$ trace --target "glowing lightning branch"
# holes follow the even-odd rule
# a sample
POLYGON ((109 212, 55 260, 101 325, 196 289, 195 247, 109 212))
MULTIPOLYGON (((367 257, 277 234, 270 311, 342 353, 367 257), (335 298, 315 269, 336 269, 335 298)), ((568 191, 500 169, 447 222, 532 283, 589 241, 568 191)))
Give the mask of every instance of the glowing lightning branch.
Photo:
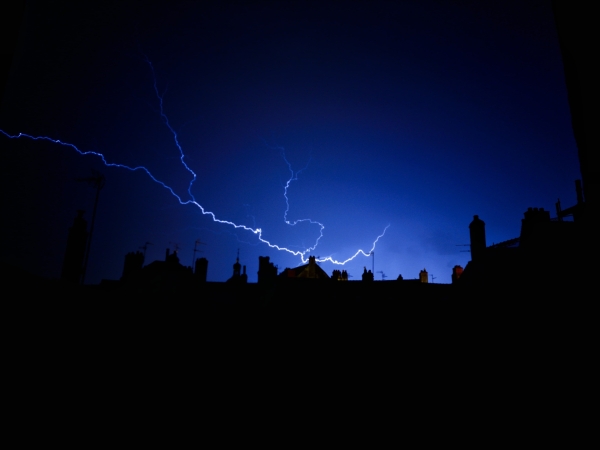
MULTIPOLYGON (((185 163, 185 155, 179 141, 177 132, 173 129, 163 108, 163 95, 159 94, 154 68, 150 61, 146 59, 151 69, 154 82, 153 87, 160 106, 159 113, 164 123, 171 133, 175 144, 180 154, 180 160, 184 168, 193 176, 188 186, 189 200, 184 200, 169 186, 157 178, 144 166, 137 166, 133 167, 116 163, 108 162, 102 153, 91 151, 83 151, 73 144, 64 142, 44 136, 34 136, 23 133, 12 135, 0 129, 0 133, 11 139, 27 138, 33 140, 43 140, 71 148, 82 155, 93 155, 99 157, 107 167, 118 167, 133 171, 143 171, 154 181, 166 189, 178 200, 181 205, 196 205, 203 215, 209 215, 214 222, 228 225, 236 229, 242 229, 256 235, 261 242, 278 251, 284 251, 301 258, 303 264, 308 262, 307 253, 314 251, 323 235, 324 225, 311 219, 301 219, 290 222, 287 217, 289 209, 288 189, 292 181, 297 181, 299 174, 309 166, 294 172, 282 149, 282 155, 290 171, 291 175, 284 187, 284 195, 286 202, 286 209, 284 213, 284 220, 286 224, 293 226, 301 222, 307 222, 319 226, 320 234, 313 246, 302 251, 294 250, 274 244, 263 238, 262 228, 253 228, 217 218, 213 212, 207 210, 197 202, 191 191, 193 184, 197 178, 197 174, 185 163)), ((373 252, 378 241, 385 233, 389 225, 387 225, 379 236, 375 239, 370 250, 366 252, 361 249, 357 250, 355 254, 342 262, 329 257, 316 259, 320 262, 330 262, 337 265, 344 265, 359 255, 368 256, 373 252)))
MULTIPOLYGON (((308 222, 319 226, 320 230, 320 234, 312 247, 307 248, 302 252, 298 252, 301 257, 303 263, 307 262, 306 254, 315 250, 318 245, 319 241, 323 236, 324 224, 310 219, 300 219, 293 221, 289 221, 287 217, 290 208, 288 196, 287 197, 288 190, 292 181, 297 181, 300 173, 307 169, 310 162, 310 160, 304 168, 296 172, 293 171, 291 164, 287 159, 283 148, 279 147, 283 158, 289 168, 291 175, 284 187, 284 195, 286 202, 286 209, 284 213, 284 222, 292 227, 301 222, 308 222)), ((387 225, 381 235, 379 235, 373 243, 372 247, 367 253, 360 249, 351 257, 343 261, 337 261, 330 257, 320 258, 316 261, 323 262, 327 261, 339 265, 343 265, 352 260, 360 254, 368 257, 375 248, 377 242, 385 233, 389 225, 387 225)))
POLYGON ((304 222, 308 222, 319 226, 320 230, 320 234, 312 247, 306 248, 302 254, 301 258, 303 262, 306 262, 305 258, 305 254, 315 249, 323 235, 324 225, 320 222, 309 219, 299 219, 292 222, 288 220, 287 216, 290 208, 288 195, 287 197, 288 190, 292 181, 297 181, 300 173, 307 169, 310 162, 310 159, 304 168, 296 172, 293 171, 291 164, 287 159, 283 148, 279 147, 284 160, 288 166, 291 175, 284 187, 284 195, 286 203, 286 208, 284 212, 284 221, 287 225, 294 226, 299 223, 304 222))
MULTIPOLYGON (((157 98, 159 102, 159 113, 163 121, 173 136, 174 142, 180 153, 180 160, 185 169, 194 176, 193 177, 188 186, 188 193, 190 196, 193 203, 196 203, 195 198, 191 191, 193 184, 197 177, 196 173, 184 162, 185 155, 179 141, 177 133, 170 124, 168 117, 164 112, 163 103, 163 95, 160 94, 157 85, 157 79, 154 67, 150 60, 146 56, 145 60, 150 67, 153 78, 153 87, 157 98)), ((204 214, 205 214, 203 208, 198 204, 204 214)), ((180 203, 181 199, 179 199, 180 203)), ((214 213, 213 218, 214 220, 214 213)))

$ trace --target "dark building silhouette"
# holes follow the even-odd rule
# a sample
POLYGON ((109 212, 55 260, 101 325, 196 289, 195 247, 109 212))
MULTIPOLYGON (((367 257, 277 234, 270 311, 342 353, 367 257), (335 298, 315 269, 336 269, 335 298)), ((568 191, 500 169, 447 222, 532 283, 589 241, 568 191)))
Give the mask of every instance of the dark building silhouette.
POLYGON ((582 258, 589 250, 589 217, 580 213, 587 207, 580 190, 580 183, 576 183, 579 203, 563 211, 557 203, 557 217, 551 219, 550 212, 542 208, 529 207, 525 212, 521 224, 520 236, 482 248, 483 222, 477 218, 470 224, 472 257, 460 278, 460 283, 492 287, 508 287, 518 285, 523 287, 540 286, 545 287, 574 285, 580 283, 580 275, 586 269, 581 266, 582 258), (573 220, 563 220, 571 214, 573 220), (480 233, 474 236, 474 228, 480 233))
POLYGON ((165 260, 161 261, 157 260, 143 267, 143 255, 139 252, 126 255, 126 268, 124 268, 124 275, 121 280, 123 285, 132 288, 152 293, 157 292, 174 291, 183 290, 199 279, 193 275, 192 267, 186 267, 181 264, 176 251, 172 253, 167 247, 165 254, 165 260))
MULTIPOLYGON (((600 161, 598 154, 600 135, 597 131, 596 118, 599 95, 598 85, 600 77, 600 69, 597 63, 597 26, 593 6, 573 2, 553 1, 554 15, 562 57, 573 131, 578 150, 578 155, 583 183, 583 191, 587 205, 585 214, 591 217, 599 217, 600 201, 600 161)), ((598 244, 598 238, 594 238, 594 244, 598 244)))
MULTIPOLYGON (((600 159, 598 155, 600 147, 600 136, 597 125, 597 112, 600 99, 599 91, 600 69, 597 63, 598 41, 597 21, 592 4, 558 1, 552 1, 556 26, 562 58, 573 132, 577 146, 581 175, 583 183, 577 189, 577 204, 572 216, 577 224, 577 233, 583 242, 577 253, 566 255, 581 264, 585 261, 579 275, 579 283, 591 286, 597 270, 599 266, 597 256, 600 249, 600 235, 597 231, 600 214, 600 159)), ((556 215, 559 221, 569 208, 556 215)), ((574 265, 571 261, 567 260, 564 264, 574 265)))
POLYGON ((524 214, 522 221, 519 245, 522 249, 538 252, 543 252, 546 247, 553 244, 551 241, 553 239, 552 234, 558 232, 548 225, 551 223, 549 211, 544 210, 544 208, 534 208, 530 207, 524 214))
POLYGON ((243 274, 241 271, 242 267, 239 261, 239 250, 237 255, 236 261, 233 265, 233 272, 232 276, 227 281, 227 283, 239 284, 243 284, 247 283, 246 265, 243 266, 243 274))
MULTIPOLYGON (((330 279, 329 275, 319 266, 317 265, 315 256, 309 256, 309 260, 308 263, 291 269, 287 267, 280 275, 280 277, 289 278, 324 279, 330 279)), ((341 278, 342 275, 340 271, 339 277, 341 278)), ((347 274, 346 277, 347 280, 347 274)))
POLYGON ((206 258, 202 257, 197 259, 196 258, 194 275, 197 280, 201 282, 206 282, 207 278, 207 275, 208 261, 206 258))
POLYGON ((131 274, 139 271, 143 268, 144 260, 144 254, 139 251, 134 252, 130 252, 125 255, 125 258, 123 272, 121 280, 127 279, 131 274))
POLYGON ((170 264, 173 265, 179 264, 180 259, 179 258, 177 254, 177 250, 176 250, 172 253, 170 253, 170 249, 168 247, 166 250, 165 258, 165 262, 170 264))
POLYGON ((81 279, 88 235, 87 228, 87 222, 83 217, 84 211, 78 209, 77 215, 72 226, 70 227, 67 242, 61 275, 61 280, 78 285, 81 279))
POLYGON ((270 258, 267 256, 263 257, 259 255, 258 284, 267 283, 271 283, 275 281, 277 277, 277 269, 274 264, 270 262, 270 258))
POLYGON ((577 204, 563 210, 559 199, 556 204, 556 218, 550 218, 550 212, 540 208, 528 208, 522 220, 520 236, 488 247, 485 243, 485 230, 483 222, 473 221, 470 226, 471 238, 471 260, 465 268, 459 284, 514 287, 535 286, 555 287, 562 286, 572 289, 579 285, 589 284, 592 272, 598 267, 597 254, 600 247, 600 237, 597 231, 597 222, 600 215, 600 161, 597 157, 599 136, 595 129, 594 116, 598 102, 598 83, 600 71, 595 56, 597 52, 595 17, 590 6, 566 2, 552 1, 553 9, 562 57, 573 131, 578 150, 582 181, 576 180, 577 204), (572 221, 564 220, 571 215, 572 221))

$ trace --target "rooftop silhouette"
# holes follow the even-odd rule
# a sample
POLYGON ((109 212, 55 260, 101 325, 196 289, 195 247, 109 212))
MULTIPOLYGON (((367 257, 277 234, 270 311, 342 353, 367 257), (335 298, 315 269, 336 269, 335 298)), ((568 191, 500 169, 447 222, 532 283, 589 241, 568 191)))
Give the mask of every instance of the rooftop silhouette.
MULTIPOLYGON (((380 286, 451 285, 454 293, 469 286, 526 283, 548 287, 592 277, 599 240, 593 230, 598 212, 598 168, 595 162, 595 134, 589 130, 589 99, 595 95, 595 67, 585 47, 592 29, 573 7, 541 5, 482 6, 480 10, 458 5, 410 6, 377 2, 356 12, 339 11, 328 3, 321 7, 322 20, 300 5, 248 8, 240 29, 224 18, 225 11, 216 6, 212 17, 199 16, 193 4, 166 12, 170 20, 148 10, 140 20, 148 30, 161 30, 161 40, 149 31, 137 41, 155 64, 151 74, 143 57, 132 63, 133 48, 125 29, 101 10, 97 21, 85 19, 80 10, 36 4, 22 17, 27 40, 14 47, 17 64, 6 67, 0 119, 5 210, 3 263, 75 285, 85 276, 86 283, 109 289, 148 284, 168 289, 227 281, 230 289, 252 289, 264 283, 327 281, 336 289, 367 285, 380 286), (9 138, 23 132, 76 144, 80 149, 105 153, 110 162, 147 166, 184 199, 187 190, 222 216, 263 231, 271 241, 306 253, 317 241, 319 254, 343 260, 359 248, 368 250, 387 222, 392 224, 378 244, 377 268, 365 255, 342 267, 310 257, 306 264, 261 243, 253 233, 212 224, 193 209, 178 205, 171 194, 139 172, 123 172, 53 143, 9 138), (75 181, 91 167, 107 175, 91 239, 92 224, 98 192, 75 181), (175 23, 190 34, 183 45, 166 24, 175 23), (284 221, 306 218, 328 224, 323 230, 307 221, 288 227, 284 221), (183 55, 197 54, 204 66, 183 63, 183 55), (190 189, 190 173, 182 169, 182 158, 199 176, 190 189), (162 249, 170 242, 181 242, 181 248, 162 257, 162 249), (165 116, 185 151, 184 158, 174 143, 165 116), (460 253, 455 246, 468 240, 471 253, 460 253), (287 31, 267 29, 264 23, 284 24, 287 31), (241 246, 244 266, 232 258, 241 246), (32 23, 39 15, 49 18, 43 25, 32 23), (198 236, 206 242, 198 259, 198 236), (577 268, 571 261, 592 261, 577 268), (76 210, 87 210, 74 220, 76 210), (110 32, 101 23, 114 24, 110 32), (60 48, 64 58, 53 57, 60 48), (571 189, 576 176, 582 181, 571 189)), ((127 1, 120 12, 134 12, 127 1)))

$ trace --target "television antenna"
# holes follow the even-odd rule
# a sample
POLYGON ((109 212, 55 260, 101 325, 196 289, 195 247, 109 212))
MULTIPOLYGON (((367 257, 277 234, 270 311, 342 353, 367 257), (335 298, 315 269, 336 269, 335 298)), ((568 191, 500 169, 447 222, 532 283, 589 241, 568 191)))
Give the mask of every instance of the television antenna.
POLYGON ((148 246, 148 245, 152 245, 154 244, 150 242, 146 242, 144 245, 139 247, 139 248, 143 250, 143 255, 145 260, 146 251, 148 246))
MULTIPOLYGON (((203 252, 203 250, 202 250, 197 249, 198 244, 207 245, 206 243, 200 241, 202 240, 198 239, 195 242, 193 253, 193 257, 192 266, 193 268, 196 260, 195 256, 197 252, 203 252)), ((238 259, 239 257, 239 248, 238 250, 238 259)))

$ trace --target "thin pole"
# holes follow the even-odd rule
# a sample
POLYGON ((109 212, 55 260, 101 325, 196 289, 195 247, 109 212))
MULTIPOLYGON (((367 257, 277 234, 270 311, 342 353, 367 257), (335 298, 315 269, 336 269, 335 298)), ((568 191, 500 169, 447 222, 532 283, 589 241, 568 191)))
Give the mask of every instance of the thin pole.
POLYGON ((94 181, 96 186, 97 191, 96 193, 91 223, 86 252, 83 269, 82 271, 81 282, 82 286, 84 283, 87 269, 90 250, 95 221, 96 214, 100 191, 104 185, 104 176, 99 174, 94 181))

